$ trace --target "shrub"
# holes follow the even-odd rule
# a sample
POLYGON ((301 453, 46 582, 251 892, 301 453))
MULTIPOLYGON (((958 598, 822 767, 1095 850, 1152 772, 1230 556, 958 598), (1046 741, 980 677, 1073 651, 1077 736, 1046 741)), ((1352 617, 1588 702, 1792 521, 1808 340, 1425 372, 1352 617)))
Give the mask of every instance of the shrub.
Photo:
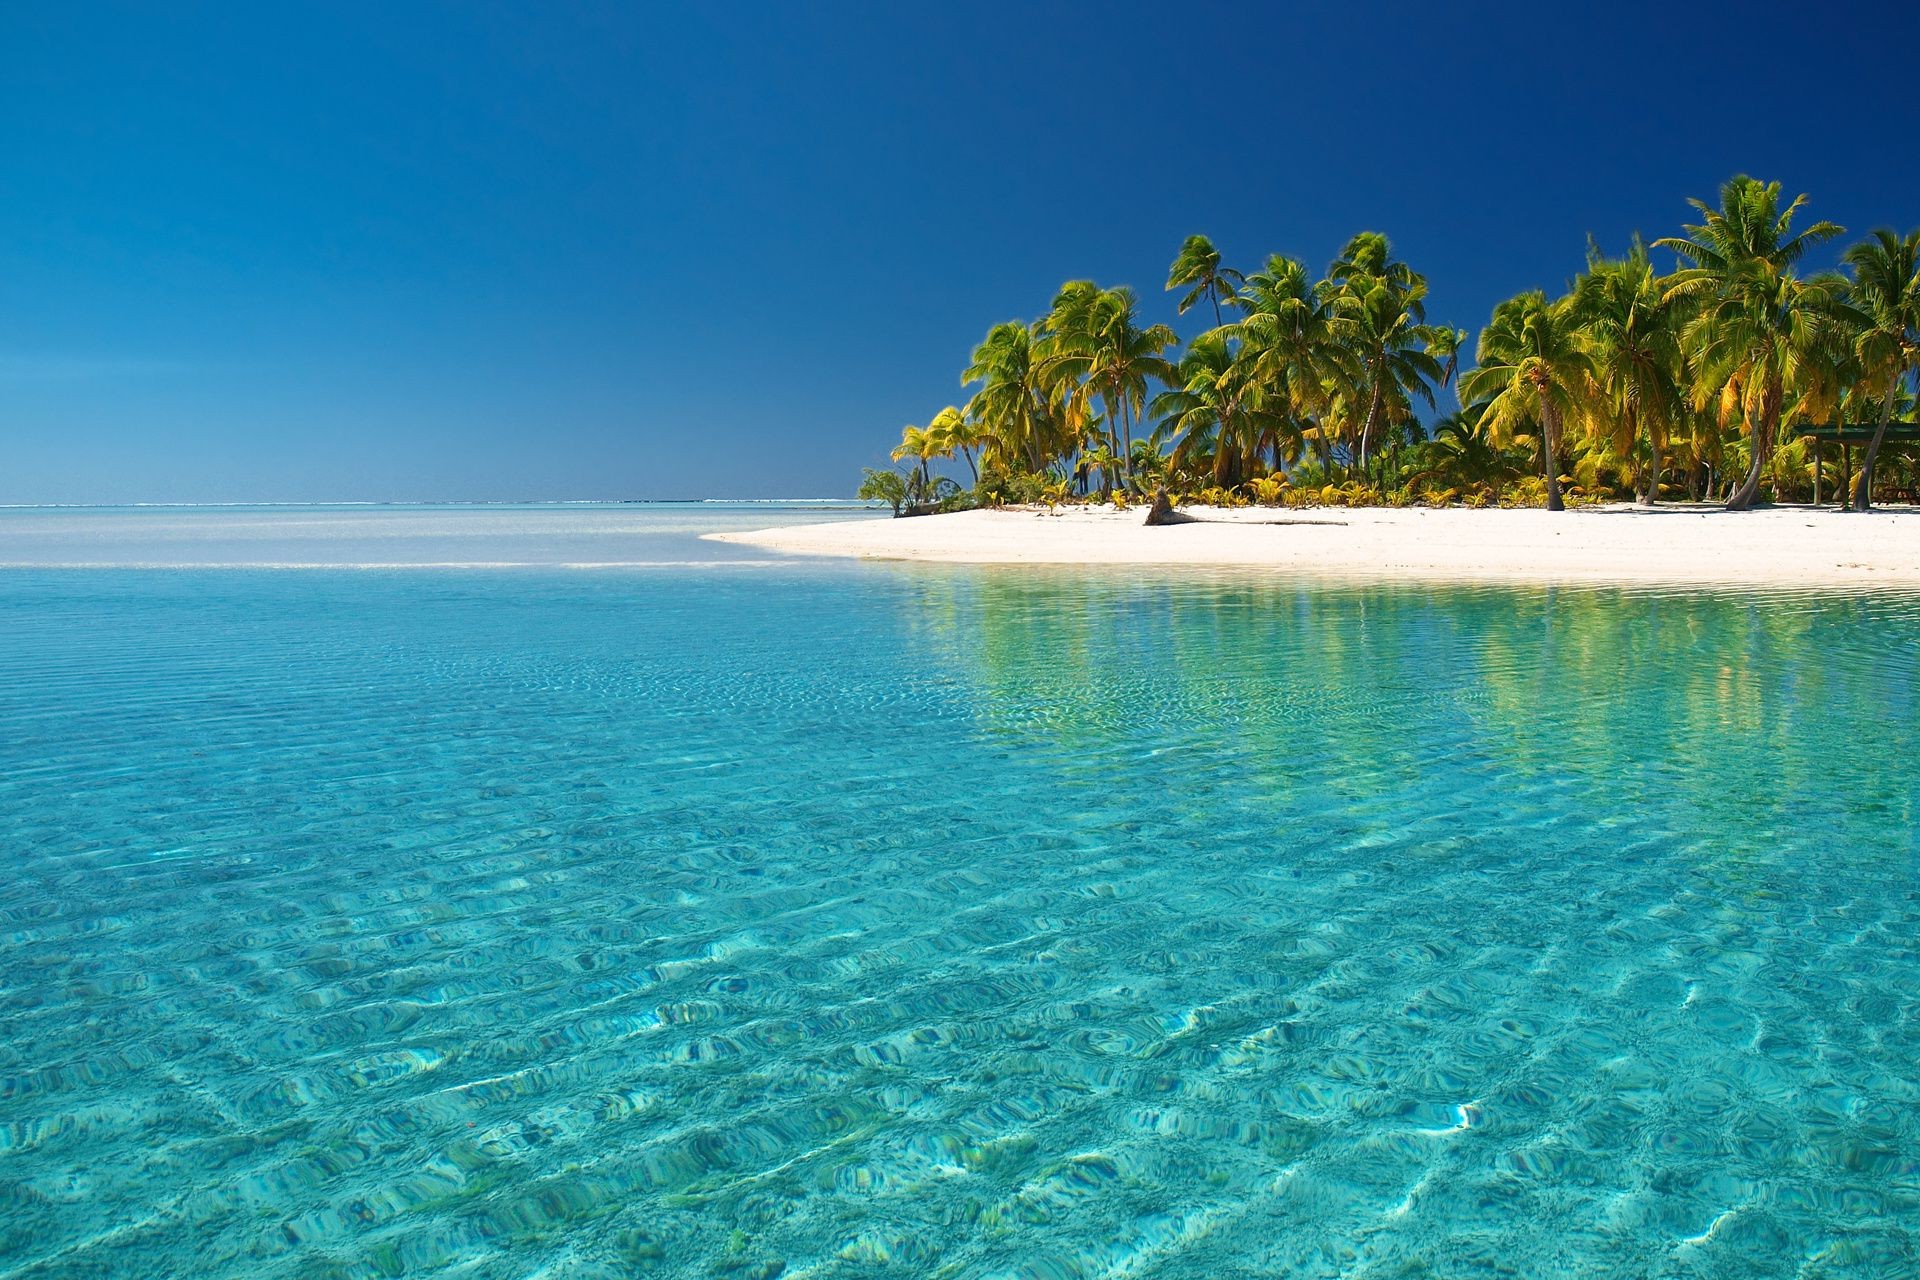
POLYGON ((1272 506, 1280 504, 1284 492, 1291 487, 1285 476, 1267 476, 1257 478, 1249 482, 1248 486, 1254 501, 1262 505, 1272 506))
POLYGON ((1545 480, 1536 476, 1527 476, 1508 484, 1499 493, 1499 506, 1511 508, 1544 506, 1546 501, 1545 480))
POLYGON ((996 460, 987 462, 982 468, 974 492, 974 505, 996 507, 1008 505, 1025 505, 1052 504, 1058 501, 1053 478, 1024 471, 1010 472, 1005 465, 996 460))
POLYGON ((892 509, 894 516, 898 517, 907 499, 908 486, 906 478, 896 471, 865 468, 863 481, 856 495, 860 501, 879 501, 888 503, 892 509))

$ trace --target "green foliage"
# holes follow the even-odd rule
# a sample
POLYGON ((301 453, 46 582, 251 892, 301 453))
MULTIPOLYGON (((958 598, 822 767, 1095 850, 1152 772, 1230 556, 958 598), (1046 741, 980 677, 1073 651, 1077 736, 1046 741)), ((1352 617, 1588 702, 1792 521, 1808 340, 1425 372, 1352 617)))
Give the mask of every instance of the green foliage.
POLYGON ((907 514, 928 514, 968 509, 973 505, 967 492, 955 481, 947 477, 930 478, 920 473, 912 473, 906 479, 907 514))
POLYGON ((1870 506, 1875 465, 1888 426, 1913 375, 1920 370, 1920 229, 1901 236, 1887 229, 1878 229, 1865 241, 1848 249, 1843 259, 1855 276, 1847 292, 1847 315, 1853 322, 1853 355, 1866 394, 1886 386, 1875 416, 1880 425, 1865 454, 1849 501, 1856 510, 1865 511, 1870 506))
POLYGON ((1542 429, 1543 478, 1548 509, 1560 509, 1563 501, 1558 480, 1562 423, 1584 423, 1595 410, 1596 370, 1586 343, 1582 339, 1572 298, 1549 302, 1541 291, 1532 291, 1500 303, 1479 340, 1476 369, 1461 382, 1462 397, 1484 404, 1482 419, 1493 441, 1509 441, 1520 426, 1536 421, 1542 429))
POLYGON ((907 479, 897 471, 866 468, 856 497, 863 501, 876 501, 888 503, 897 518, 907 499, 907 479))
POLYGON ((985 507, 1001 507, 1011 505, 1054 505, 1065 499, 1069 485, 1050 476, 1024 471, 1011 471, 996 458, 982 467, 980 478, 974 492, 974 505, 985 507))
POLYGON ((1826 278, 1803 280, 1793 271, 1808 249, 1841 233, 1839 225, 1820 221, 1795 234, 1791 224, 1808 197, 1801 195, 1780 209, 1780 185, 1738 175, 1722 187, 1720 208, 1693 199, 1704 221, 1686 227, 1687 236, 1656 241, 1656 246, 1673 250, 1685 265, 1669 279, 1666 296, 1685 305, 1689 315, 1681 331, 1696 405, 1718 399, 1720 428, 1735 420, 1754 441, 1747 476, 1727 505, 1741 509, 1752 503, 1762 473, 1773 452, 1789 393, 1828 399, 1835 388, 1819 385, 1823 374, 1841 372, 1837 358, 1844 334, 1831 305, 1840 282, 1826 278))
POLYGON ((1284 476, 1268 476, 1254 479, 1248 483, 1247 489, 1253 501, 1261 505, 1270 506, 1278 505, 1290 484, 1284 476))
POLYGON ((1493 438, 1481 404, 1442 418, 1432 439, 1415 447, 1405 478, 1410 488, 1426 491, 1442 488, 1457 492, 1481 487, 1496 488, 1520 477, 1528 467, 1526 450, 1501 447, 1493 438))
MULTIPOLYGON (((1782 437, 1796 422, 1890 420, 1910 411, 1920 370, 1920 233, 1879 232, 1844 255, 1849 276, 1798 274, 1807 250, 1841 231, 1825 222, 1795 228, 1805 197, 1782 203, 1779 185, 1739 176, 1723 186, 1717 206, 1693 200, 1702 220, 1652 247, 1677 255, 1678 268, 1663 276, 1638 238, 1616 259, 1589 245, 1584 268, 1564 297, 1526 292, 1499 304, 1473 346, 1474 368, 1459 370, 1467 332, 1428 321, 1427 282, 1378 231, 1354 235, 1318 279, 1300 260, 1277 253, 1243 276, 1204 235, 1182 243, 1166 280, 1182 316, 1204 303, 1215 324, 1182 342, 1168 326, 1144 323, 1132 291, 1081 280, 1064 283, 1039 321, 1007 320, 988 331, 961 375, 971 397, 904 431, 894 457, 911 464, 897 509, 914 512, 958 506, 1133 500, 1158 488, 1221 504, 1561 505, 1667 495, 1719 496, 1745 506, 1764 476, 1778 495, 1810 494, 1816 466, 1828 486, 1872 482, 1782 437), (1461 409, 1420 425, 1451 385, 1461 409), (939 461, 973 480, 970 497, 933 470, 939 461)), ((1888 453, 1888 484, 1897 492, 1920 486, 1912 448, 1888 453)))
POLYGON ((1221 303, 1235 296, 1235 289, 1242 279, 1241 274, 1230 267, 1223 267, 1221 256, 1208 237, 1194 234, 1184 242, 1171 267, 1166 285, 1168 291, 1191 286, 1179 301, 1176 310, 1183 315, 1203 297, 1212 303, 1216 326, 1222 322, 1221 303))

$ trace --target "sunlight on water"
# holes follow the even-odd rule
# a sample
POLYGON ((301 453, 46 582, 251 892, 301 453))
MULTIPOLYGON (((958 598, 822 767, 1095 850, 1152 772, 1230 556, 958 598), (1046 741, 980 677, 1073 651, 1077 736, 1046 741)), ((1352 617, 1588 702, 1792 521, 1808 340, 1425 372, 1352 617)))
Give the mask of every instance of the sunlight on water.
POLYGON ((819 501, 796 504, 748 502, 377 505, 0 508, 0 568, 51 567, 676 567, 692 562, 772 562, 773 557, 753 549, 699 540, 702 533, 882 516, 887 513, 851 503, 819 501))
POLYGON ((1920 1203, 1920 900, 1915 894, 1917 606, 1902 598, 1397 587, 802 563, 647 572, 11 571, 0 578, 0 1180, 0 1276, 400 1276, 478 1262, 479 1275, 1213 1277, 1910 1275, 1920 1203))

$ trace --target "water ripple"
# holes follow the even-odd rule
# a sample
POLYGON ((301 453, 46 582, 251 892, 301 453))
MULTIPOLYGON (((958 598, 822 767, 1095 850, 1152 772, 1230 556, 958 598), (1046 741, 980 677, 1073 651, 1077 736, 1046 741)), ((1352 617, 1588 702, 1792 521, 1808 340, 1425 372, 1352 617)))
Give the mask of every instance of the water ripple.
POLYGON ((0 1275, 402 1276, 447 1271, 564 1276, 1359 1276, 1580 1274, 1889 1276, 1913 1269, 1920 1172, 1915 736, 1920 614, 1906 597, 1366 586, 887 568, 741 574, 717 566, 655 574, 0 574, 0 1028, 0 1275))

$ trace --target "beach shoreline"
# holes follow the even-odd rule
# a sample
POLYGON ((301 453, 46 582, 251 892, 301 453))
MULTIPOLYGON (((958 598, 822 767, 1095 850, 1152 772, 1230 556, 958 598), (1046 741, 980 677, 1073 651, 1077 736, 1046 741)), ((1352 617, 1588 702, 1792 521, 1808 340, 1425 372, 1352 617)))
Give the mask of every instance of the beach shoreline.
POLYGON ((704 535, 709 538, 792 555, 983 565, 1138 566, 1262 569, 1323 576, 1517 582, 1586 582, 1920 588, 1920 509, 1894 506, 1863 514, 1791 505, 1731 513, 1711 505, 1665 504, 1652 509, 1616 504, 1555 513, 1534 509, 1400 508, 1185 508, 1196 523, 1147 528, 1143 508, 1080 507, 980 510, 893 520, 834 522, 704 535))

